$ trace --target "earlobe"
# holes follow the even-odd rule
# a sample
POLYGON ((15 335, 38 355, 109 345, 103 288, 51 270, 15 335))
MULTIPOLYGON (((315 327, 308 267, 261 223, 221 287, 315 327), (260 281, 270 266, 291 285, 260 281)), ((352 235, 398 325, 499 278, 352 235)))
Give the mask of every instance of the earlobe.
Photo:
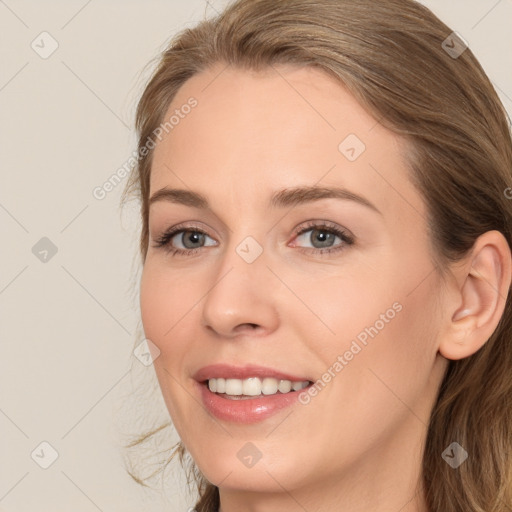
POLYGON ((502 316, 505 307, 511 280, 511 252, 505 237, 499 232, 494 230, 485 233, 478 238, 471 252, 467 258, 467 263, 458 269, 454 285, 458 288, 454 293, 450 294, 452 304, 448 304, 450 317, 448 327, 440 342, 439 351, 445 358, 455 360, 468 357, 478 351, 493 334, 502 316))

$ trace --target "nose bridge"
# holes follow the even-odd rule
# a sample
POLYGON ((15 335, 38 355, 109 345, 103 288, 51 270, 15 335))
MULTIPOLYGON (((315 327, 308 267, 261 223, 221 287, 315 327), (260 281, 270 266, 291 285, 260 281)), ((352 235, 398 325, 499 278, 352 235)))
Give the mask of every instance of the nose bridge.
POLYGON ((263 242, 258 241, 255 236, 247 235, 247 230, 242 234, 234 230, 230 232, 230 238, 223 253, 213 281, 203 303, 203 323, 218 333, 227 336, 234 334, 236 327, 242 324, 254 324, 266 329, 274 329, 277 316, 268 285, 271 274, 267 268, 263 242))
MULTIPOLYGON (((234 273, 249 286, 256 285, 259 278, 260 279, 269 272, 266 266, 268 252, 264 248, 266 245, 268 251, 268 237, 266 230, 265 219, 257 217, 256 213, 251 216, 256 222, 250 222, 244 218, 243 219, 239 212, 238 217, 239 221, 234 224, 225 243, 226 252, 221 256, 222 260, 221 267, 233 268, 234 273)), ((232 218, 237 218, 236 215, 232 218)))
MULTIPOLYGON (((248 277, 256 269, 261 272, 261 267, 265 268, 266 253, 264 253, 264 245, 268 246, 272 234, 269 230, 267 212, 260 204, 249 197, 235 194, 240 187, 236 188, 234 179, 229 188, 230 194, 226 206, 226 218, 222 220, 230 219, 227 237, 224 241, 225 251, 222 252, 222 267, 235 267, 243 276, 248 277)), ((256 184, 249 184, 250 188, 256 184)), ((223 270, 220 275, 225 274, 223 270)))

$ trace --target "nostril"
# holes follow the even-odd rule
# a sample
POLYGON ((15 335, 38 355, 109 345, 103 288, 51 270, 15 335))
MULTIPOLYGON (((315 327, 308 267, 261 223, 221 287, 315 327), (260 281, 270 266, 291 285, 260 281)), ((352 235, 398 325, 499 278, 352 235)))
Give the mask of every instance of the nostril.
POLYGON ((240 324, 237 328, 237 329, 242 330, 247 327, 248 328, 252 330, 253 330, 259 327, 258 324, 252 323, 243 323, 245 324, 240 324))
POLYGON ((238 335, 246 334, 250 332, 253 333, 258 334, 258 332, 257 331, 261 329, 261 325, 260 324, 252 323, 246 322, 248 323, 241 323, 236 326, 233 332, 237 334, 238 335))

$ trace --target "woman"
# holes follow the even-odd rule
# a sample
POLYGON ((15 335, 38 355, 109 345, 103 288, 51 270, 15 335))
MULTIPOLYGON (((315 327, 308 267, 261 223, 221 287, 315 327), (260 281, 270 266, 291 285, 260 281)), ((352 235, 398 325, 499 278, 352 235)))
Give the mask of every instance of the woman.
POLYGON ((156 356, 153 364, 171 420, 181 439, 176 454, 192 456, 199 492, 196 511, 300 511, 505 512, 512 507, 511 441, 512 359, 512 311, 508 295, 511 279, 512 206, 506 191, 512 182, 512 145, 506 114, 492 86, 465 42, 423 6, 410 0, 371 1, 367 0, 238 0, 217 17, 179 34, 165 51, 138 104, 139 162, 125 192, 140 196, 142 217, 141 248, 143 267, 140 295, 143 330, 156 356))

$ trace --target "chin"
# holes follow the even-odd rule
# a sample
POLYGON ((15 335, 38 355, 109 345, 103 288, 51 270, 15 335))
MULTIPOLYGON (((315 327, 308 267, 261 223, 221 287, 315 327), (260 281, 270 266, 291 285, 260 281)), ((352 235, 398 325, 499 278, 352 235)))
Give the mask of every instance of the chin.
MULTIPOLYGON (((208 481, 221 488, 227 490, 246 492, 282 492, 283 487, 288 489, 294 487, 292 482, 290 482, 289 472, 274 471, 270 471, 260 462, 251 468, 240 467, 230 464, 198 464, 199 469, 208 481)), ((291 467, 289 471, 293 471, 291 467)))
POLYGON ((240 491, 267 492, 282 492, 283 487, 290 489, 299 487, 306 476, 300 468, 305 466, 290 458, 288 454, 293 453, 292 447, 281 446, 283 452, 277 452, 274 447, 266 449, 263 441, 256 441, 253 445, 250 441, 234 438, 227 439, 222 443, 216 443, 210 439, 209 443, 205 446, 195 443, 195 449, 189 450, 197 466, 203 475, 208 481, 221 488, 240 491), (213 448, 211 443, 215 443, 217 447, 213 448), (258 454, 256 443, 260 449, 258 454), (264 455, 265 450, 269 455, 264 455))

